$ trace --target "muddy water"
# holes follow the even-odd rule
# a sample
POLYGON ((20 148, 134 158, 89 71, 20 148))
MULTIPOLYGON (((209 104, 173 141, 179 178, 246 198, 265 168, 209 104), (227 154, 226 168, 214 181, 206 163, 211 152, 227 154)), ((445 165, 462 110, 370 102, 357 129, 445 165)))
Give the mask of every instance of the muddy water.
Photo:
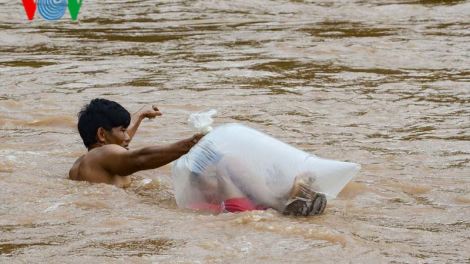
POLYGON ((67 14, 58 22, 47 22, 37 12, 35 21, 28 22, 20 1, 0 1, 0 263, 247 263, 470 263, 470 123, 470 2, 453 0, 249 1, 84 1, 77 23, 67 14), (170 165, 157 170, 136 173, 132 186, 126 189, 67 180, 67 173, 75 159, 86 152, 76 130, 76 114, 81 106, 97 96, 118 101, 132 112, 146 104, 157 103, 164 114, 160 119, 143 123, 132 144, 134 148, 177 140, 191 135, 185 120, 191 112, 215 108, 220 111, 215 123, 240 122, 266 132, 288 143, 322 157, 361 163, 364 168, 335 200, 331 200, 324 215, 306 218, 285 217, 274 211, 213 215, 184 210, 176 207, 171 186, 170 165))

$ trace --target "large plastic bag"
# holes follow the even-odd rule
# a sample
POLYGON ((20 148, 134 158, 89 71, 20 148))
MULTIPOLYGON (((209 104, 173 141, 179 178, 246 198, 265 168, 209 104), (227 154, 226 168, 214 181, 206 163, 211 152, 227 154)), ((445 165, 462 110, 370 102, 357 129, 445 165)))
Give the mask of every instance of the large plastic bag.
POLYGON ((229 171, 229 176, 235 185, 256 205, 268 206, 281 212, 285 207, 293 188, 296 178, 307 174, 314 181, 312 187, 314 191, 323 193, 333 199, 356 174, 360 168, 360 164, 324 159, 320 158, 293 147, 254 129, 238 124, 227 124, 218 127, 200 140, 187 154, 182 156, 172 166, 172 176, 177 204, 182 207, 191 208, 196 208, 195 205, 203 203, 212 204, 218 204, 223 202, 224 197, 220 197, 220 171, 229 171), (231 176, 235 174, 243 180, 238 180, 231 176), (273 197, 271 202, 266 202, 267 197, 273 197))

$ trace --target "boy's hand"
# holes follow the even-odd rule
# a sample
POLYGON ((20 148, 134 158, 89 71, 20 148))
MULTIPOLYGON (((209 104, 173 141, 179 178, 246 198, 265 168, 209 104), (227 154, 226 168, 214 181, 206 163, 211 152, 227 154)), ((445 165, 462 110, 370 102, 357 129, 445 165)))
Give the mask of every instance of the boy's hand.
POLYGON ((205 136, 202 134, 195 134, 194 136, 188 139, 187 138, 187 143, 188 151, 195 145, 199 142, 201 138, 205 136))
POLYGON ((156 104, 152 105, 148 105, 143 107, 139 110, 141 113, 143 118, 147 118, 152 119, 156 117, 157 116, 162 116, 162 114, 158 108, 156 104))

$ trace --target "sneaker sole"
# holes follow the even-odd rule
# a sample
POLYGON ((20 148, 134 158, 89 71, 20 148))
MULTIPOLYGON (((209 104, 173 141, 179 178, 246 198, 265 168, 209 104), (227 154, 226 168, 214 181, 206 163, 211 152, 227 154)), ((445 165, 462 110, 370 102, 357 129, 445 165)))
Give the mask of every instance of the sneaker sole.
POLYGON ((311 207, 307 201, 296 199, 287 205, 282 215, 306 216, 310 214, 308 213, 311 212, 311 207))
POLYGON ((318 192, 312 200, 313 201, 313 205, 309 215, 314 215, 323 213, 326 207, 327 201, 326 196, 323 194, 319 193, 318 192))

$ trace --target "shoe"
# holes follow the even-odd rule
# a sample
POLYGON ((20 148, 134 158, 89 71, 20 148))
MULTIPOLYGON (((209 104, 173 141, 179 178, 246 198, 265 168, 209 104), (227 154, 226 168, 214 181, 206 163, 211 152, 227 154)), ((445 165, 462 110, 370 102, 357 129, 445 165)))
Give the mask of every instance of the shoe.
POLYGON ((314 183, 316 179, 315 175, 309 172, 304 172, 296 176, 294 184, 292 190, 290 194, 283 213, 285 215, 306 216, 310 215, 321 214, 325 209, 327 201, 326 197, 324 194, 313 191, 314 187, 314 183))
POLYGON ((297 198, 290 200, 283 212, 284 215, 304 216, 315 215, 323 213, 325 209, 327 204, 327 200, 325 195, 321 193, 316 193, 313 199, 309 200, 302 198, 297 198))
POLYGON ((314 215, 323 213, 325 209, 327 204, 327 200, 325 195, 321 193, 316 193, 314 198, 312 200, 312 207, 309 213, 309 215, 314 215))
POLYGON ((311 211, 312 207, 312 202, 301 198, 296 198, 294 199, 289 201, 285 208, 283 212, 283 215, 306 216, 308 216, 311 211))

